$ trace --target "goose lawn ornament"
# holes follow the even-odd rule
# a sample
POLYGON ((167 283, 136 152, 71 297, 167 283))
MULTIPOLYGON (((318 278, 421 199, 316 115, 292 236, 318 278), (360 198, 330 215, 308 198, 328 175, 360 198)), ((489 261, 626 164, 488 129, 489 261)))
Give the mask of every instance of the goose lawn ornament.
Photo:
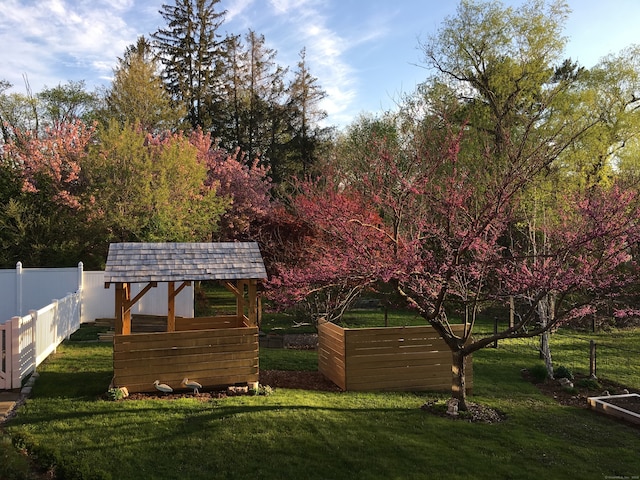
POLYGON ((199 393, 199 389, 203 387, 202 386, 201 384, 195 381, 191 380, 191 382, 188 378, 184 378, 182 382, 183 385, 189 388, 193 389, 193 394, 197 394, 199 393))
POLYGON ((165 384, 159 382, 159 380, 155 380, 154 385, 157 390, 164 393, 169 393, 173 392, 173 390, 169 385, 165 384))

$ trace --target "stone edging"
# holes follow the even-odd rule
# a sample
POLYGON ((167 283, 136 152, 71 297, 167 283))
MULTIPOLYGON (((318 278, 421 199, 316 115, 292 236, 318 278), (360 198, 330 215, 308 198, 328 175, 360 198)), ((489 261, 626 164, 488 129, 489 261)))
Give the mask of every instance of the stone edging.
POLYGON ((39 375, 35 370, 30 377, 21 389, 19 397, 14 404, 10 410, 4 415, 0 419, 0 426, 6 422, 10 419, 14 417, 16 413, 18 408, 25 403, 27 399, 30 395, 34 384, 39 375))

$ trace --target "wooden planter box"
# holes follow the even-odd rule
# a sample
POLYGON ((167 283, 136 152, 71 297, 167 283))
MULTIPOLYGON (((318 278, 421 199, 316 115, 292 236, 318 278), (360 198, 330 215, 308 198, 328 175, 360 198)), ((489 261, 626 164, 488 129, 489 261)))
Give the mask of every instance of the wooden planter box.
MULTIPOLYGON (((393 327, 345 329, 333 323, 325 323, 318 326, 319 338, 318 355, 319 371, 343 390, 358 391, 451 391, 452 380, 451 359, 451 351, 436 331, 429 326, 393 327)), ((472 359, 468 356, 466 368, 466 378, 467 392, 471 393, 473 386, 472 359)), ((454 325, 454 332, 459 327, 454 325)))
MULTIPOLYGON (((239 384, 257 385, 259 379, 258 338, 258 327, 246 327, 198 329, 208 325, 199 319, 188 319, 184 322, 177 320, 175 329, 183 331, 114 335, 114 370, 113 387, 126 387, 130 393, 156 391, 153 383, 156 379, 171 386, 175 390, 183 389, 181 382, 186 377, 202 384, 204 389, 239 384)), ((225 319, 221 324, 228 324, 225 319)))

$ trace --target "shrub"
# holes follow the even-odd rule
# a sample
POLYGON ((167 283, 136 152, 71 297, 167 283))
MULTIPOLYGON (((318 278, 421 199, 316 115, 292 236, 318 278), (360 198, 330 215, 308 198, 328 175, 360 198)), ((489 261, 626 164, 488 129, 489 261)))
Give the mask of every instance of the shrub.
POLYGON ((567 367, 560 365, 554 371, 554 375, 555 379, 566 378, 573 381, 574 377, 571 370, 567 367))
POLYGON ((591 378, 585 378, 578 381, 577 384, 578 387, 585 388, 592 390, 601 390, 602 388, 601 384, 596 380, 591 378))
POLYGON ((534 383, 542 383, 548 378, 548 374, 545 364, 537 364, 528 370, 534 383))

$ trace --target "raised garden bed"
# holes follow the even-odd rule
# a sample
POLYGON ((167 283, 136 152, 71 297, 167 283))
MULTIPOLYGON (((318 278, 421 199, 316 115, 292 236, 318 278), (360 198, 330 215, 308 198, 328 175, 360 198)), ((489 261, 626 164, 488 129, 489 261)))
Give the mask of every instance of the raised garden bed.
MULTIPOLYGON (((318 327, 318 367, 320 372, 343 390, 354 391, 451 391, 452 380, 451 351, 432 326, 387 327, 373 328, 344 328, 332 323, 321 323, 318 327)), ((466 372, 467 392, 471 394, 473 387, 473 368, 471 355, 467 359, 466 372)), ((461 333, 463 325, 452 325, 454 332, 461 333)))
POLYGON ((640 425, 640 395, 634 393, 630 394, 616 395, 593 397, 587 398, 590 408, 602 413, 616 417, 635 424, 640 425))

